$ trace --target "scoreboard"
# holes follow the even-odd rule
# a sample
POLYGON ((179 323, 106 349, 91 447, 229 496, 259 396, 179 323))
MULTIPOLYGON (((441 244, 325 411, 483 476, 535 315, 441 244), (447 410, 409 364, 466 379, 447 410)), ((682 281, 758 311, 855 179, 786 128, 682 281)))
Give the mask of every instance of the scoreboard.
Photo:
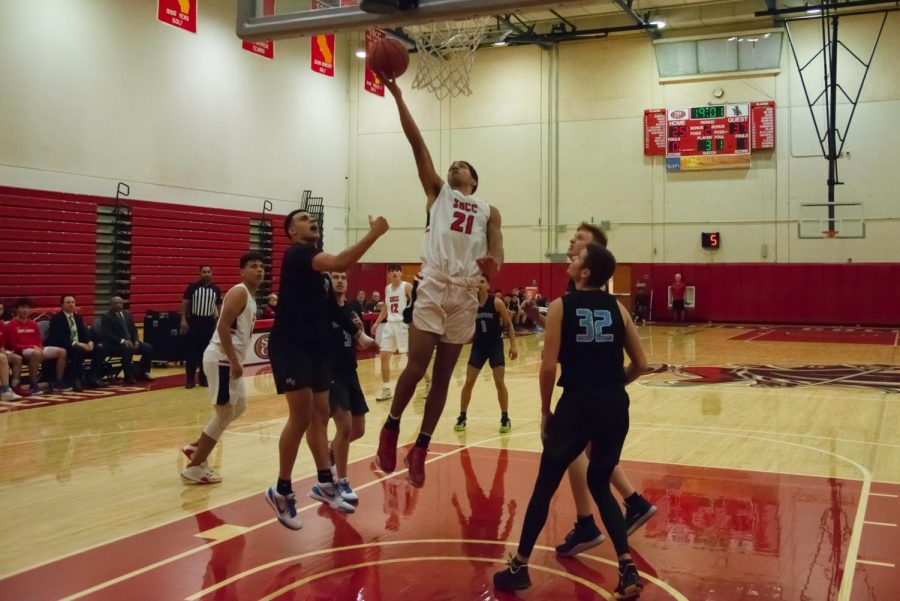
POLYGON ((715 105, 681 108, 644 110, 644 155, 665 155, 667 171, 713 169, 749 168, 751 151, 774 148, 775 102, 715 105))

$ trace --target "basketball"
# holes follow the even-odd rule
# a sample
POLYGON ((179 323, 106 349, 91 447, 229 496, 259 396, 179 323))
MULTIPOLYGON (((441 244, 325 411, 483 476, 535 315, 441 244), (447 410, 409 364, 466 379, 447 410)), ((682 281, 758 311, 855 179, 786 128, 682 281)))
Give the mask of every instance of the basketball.
POLYGON ((378 41, 367 55, 366 60, 367 67, 376 73, 382 75, 388 79, 395 79, 400 76, 407 70, 409 63, 409 54, 405 46, 397 40, 390 38, 385 38, 378 41))

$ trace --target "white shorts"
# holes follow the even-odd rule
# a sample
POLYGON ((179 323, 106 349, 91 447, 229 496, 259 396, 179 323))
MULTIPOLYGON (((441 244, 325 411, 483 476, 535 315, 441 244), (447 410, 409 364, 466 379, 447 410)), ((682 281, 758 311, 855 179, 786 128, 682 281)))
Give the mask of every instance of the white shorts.
POLYGON ((230 367, 226 361, 221 361, 217 358, 205 354, 203 360, 203 369, 208 381, 208 391, 212 405, 235 405, 240 400, 246 400, 246 393, 243 378, 235 379, 230 378, 230 367))
POLYGON ((408 353, 408 326, 402 321, 384 322, 379 328, 378 335, 380 339, 378 342, 381 352, 391 352, 408 353))
MULTIPOLYGON (((42 349, 43 353, 43 359, 57 359, 64 351, 64 349, 57 347, 47 346, 42 349)), ((27 349, 23 349, 22 356, 23 358, 28 359, 34 354, 36 348, 29 348, 27 349)))
POLYGON ((413 313, 413 325, 420 330, 441 335, 441 342, 453 344, 466 344, 472 339, 475 329, 478 305, 477 288, 477 279, 471 278, 472 286, 464 281, 452 280, 446 276, 424 270, 419 274, 413 313))

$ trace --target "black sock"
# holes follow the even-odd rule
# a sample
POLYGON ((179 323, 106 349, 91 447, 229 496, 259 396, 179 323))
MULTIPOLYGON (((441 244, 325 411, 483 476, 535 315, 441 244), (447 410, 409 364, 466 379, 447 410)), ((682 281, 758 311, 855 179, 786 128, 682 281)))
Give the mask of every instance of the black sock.
POLYGON ((618 559, 619 571, 623 573, 628 566, 633 564, 633 560, 630 558, 626 559, 618 559))
POLYGON ((292 486, 290 480, 286 480, 278 479, 276 488, 276 492, 281 495, 284 496, 292 494, 292 486))
POLYGON ((427 450, 428 446, 430 442, 431 436, 430 434, 420 433, 417 438, 415 445, 422 448, 427 450))
POLYGON ((501 421, 504 421, 508 420, 508 412, 501 412, 501 421))
POLYGON ((323 483, 333 483, 333 478, 332 473, 330 469, 323 470, 317 470, 318 478, 318 482, 323 483))
POLYGON ((465 411, 461 411, 459 415, 460 418, 465 419, 466 419, 466 413, 465 411))
POLYGON ((399 430, 400 420, 393 417, 389 415, 385 423, 384 427, 389 430, 399 430))
POLYGON ((625 504, 627 505, 631 505, 641 499, 641 497, 639 493, 636 492, 624 499, 625 504))
POLYGON ((519 568, 523 566, 527 567, 527 562, 522 562, 517 558, 519 557, 515 556, 511 558, 511 563, 512 567, 517 568, 519 568))
POLYGON ((579 515, 576 519, 576 524, 579 526, 585 526, 594 524, 593 514, 588 514, 583 516, 579 515))

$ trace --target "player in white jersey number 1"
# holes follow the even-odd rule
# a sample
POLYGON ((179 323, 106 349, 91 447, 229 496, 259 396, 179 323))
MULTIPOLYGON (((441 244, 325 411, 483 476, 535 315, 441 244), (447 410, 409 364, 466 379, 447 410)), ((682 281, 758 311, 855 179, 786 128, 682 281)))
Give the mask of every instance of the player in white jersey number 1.
POLYGON ((412 148, 420 180, 426 195, 428 219, 422 253, 422 268, 419 275, 409 334, 408 363, 398 381, 389 416, 381 432, 376 459, 381 470, 390 474, 396 467, 396 451, 401 417, 434 354, 431 386, 418 439, 405 458, 409 479, 414 486, 421 487, 425 481, 424 464, 430 439, 445 405, 450 378, 462 348, 473 337, 478 303, 477 292, 479 277, 483 272, 492 279, 503 262, 501 219, 499 211, 474 195, 478 185, 478 177, 473 167, 463 160, 451 163, 446 184, 437 173, 425 142, 403 99, 396 82, 382 78, 385 86, 395 98, 403 130, 412 148))
POLYGON ((228 426, 245 411, 246 403, 242 365, 249 347, 255 321, 257 306, 255 300, 256 292, 265 275, 264 258, 259 252, 247 252, 240 259, 241 282, 229 290, 225 296, 214 334, 203 356, 202 368, 208 380, 210 398, 215 410, 214 414, 196 441, 183 447, 182 452, 190 461, 181 474, 184 479, 197 484, 211 484, 220 482, 221 478, 208 467, 207 458, 228 426))

